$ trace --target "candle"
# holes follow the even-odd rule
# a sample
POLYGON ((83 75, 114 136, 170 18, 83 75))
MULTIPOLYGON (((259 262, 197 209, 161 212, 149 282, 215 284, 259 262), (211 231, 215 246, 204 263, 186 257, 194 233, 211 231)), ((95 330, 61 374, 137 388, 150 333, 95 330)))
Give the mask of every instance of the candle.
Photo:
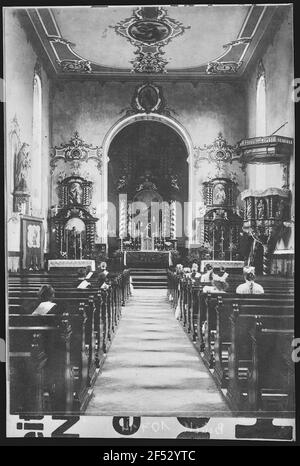
POLYGON ((65 231, 66 235, 66 258, 68 258, 68 230, 65 231))
POLYGON ((80 248, 80 259, 82 259, 82 240, 81 231, 79 234, 80 248))

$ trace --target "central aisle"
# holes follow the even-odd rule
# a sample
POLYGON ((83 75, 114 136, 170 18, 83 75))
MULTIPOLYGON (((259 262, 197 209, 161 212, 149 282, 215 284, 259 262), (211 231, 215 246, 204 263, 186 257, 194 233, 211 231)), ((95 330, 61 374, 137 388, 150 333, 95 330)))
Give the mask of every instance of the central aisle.
POLYGON ((204 365, 200 357, 175 317, 166 297, 166 289, 134 289, 134 295, 123 309, 120 324, 104 365, 102 373, 98 377, 94 389, 93 395, 85 413, 89 415, 128 415, 193 416, 230 415, 230 411, 226 405, 209 372, 204 365))

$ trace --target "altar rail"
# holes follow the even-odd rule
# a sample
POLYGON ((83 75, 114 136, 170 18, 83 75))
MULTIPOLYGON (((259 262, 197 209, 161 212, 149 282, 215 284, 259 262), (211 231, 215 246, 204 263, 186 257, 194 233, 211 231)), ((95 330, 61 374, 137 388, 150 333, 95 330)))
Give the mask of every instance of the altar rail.
POLYGON ((265 294, 239 295, 235 294, 236 286, 244 281, 243 276, 230 276, 229 283, 230 287, 228 293, 203 293, 203 284, 192 281, 189 277, 181 277, 168 270, 168 297, 175 314, 211 372, 218 386, 222 389, 233 412, 238 415, 262 416, 295 417, 295 392, 294 381, 295 369, 291 356, 294 333, 294 284, 292 280, 269 277, 260 277, 259 281, 265 289, 265 294))

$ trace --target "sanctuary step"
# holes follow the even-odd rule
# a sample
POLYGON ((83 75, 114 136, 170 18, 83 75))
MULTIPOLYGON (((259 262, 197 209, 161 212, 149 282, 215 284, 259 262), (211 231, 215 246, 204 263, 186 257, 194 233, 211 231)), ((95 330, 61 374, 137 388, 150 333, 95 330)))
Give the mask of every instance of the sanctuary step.
POLYGON ((134 288, 144 288, 142 289, 150 288, 163 289, 167 288, 167 274, 165 269, 158 269, 136 268, 132 268, 130 273, 132 278, 132 283, 134 288))

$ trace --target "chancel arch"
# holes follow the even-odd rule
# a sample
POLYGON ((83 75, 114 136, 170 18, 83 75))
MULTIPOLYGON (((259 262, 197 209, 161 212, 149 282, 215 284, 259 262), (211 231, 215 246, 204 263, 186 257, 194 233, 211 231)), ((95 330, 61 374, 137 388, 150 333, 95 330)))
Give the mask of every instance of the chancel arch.
POLYGON ((177 239, 183 247, 185 243, 187 227, 184 223, 185 217, 183 211, 189 199, 189 180, 188 153, 186 145, 181 136, 172 128, 161 122, 152 120, 136 121, 122 128, 111 141, 108 152, 108 201, 114 204, 118 210, 118 219, 117 238, 109 238, 110 247, 117 247, 119 239, 135 239, 137 244, 135 246, 139 249, 157 249, 159 241, 177 239), (175 214, 182 217, 180 228, 172 230, 172 218, 175 214), (119 201, 126 194, 126 212, 119 201), (154 210, 151 217, 150 208, 152 203, 154 210), (143 212, 142 203, 147 209, 147 213, 143 212), (176 213, 174 209, 175 201, 177 205, 176 213), (147 239, 149 243, 146 247, 147 239))
MULTIPOLYGON (((125 117, 117 122, 109 131, 106 135, 102 144, 103 152, 102 197, 103 214, 99 216, 101 224, 100 227, 101 231, 106 232, 103 240, 108 244, 107 230, 108 220, 108 216, 105 207, 106 203, 109 199, 109 168, 111 160, 111 144, 113 147, 115 138, 123 131, 127 128, 133 127, 139 123, 141 128, 154 128, 166 139, 171 136, 174 142, 177 141, 177 147, 181 148, 181 158, 185 165, 184 170, 186 174, 184 200, 182 204, 182 212, 179 212, 183 219, 186 219, 185 223, 178 231, 187 233, 184 240, 180 237, 182 241, 188 244, 190 240, 190 233, 192 230, 192 202, 187 202, 192 200, 193 184, 192 168, 193 148, 193 144, 190 136, 187 130, 175 119, 164 115, 152 113, 142 113, 125 117)), ((172 182, 171 177, 177 174, 169 172, 169 183, 176 185, 176 175, 172 182)), ((172 200, 176 202, 176 188, 172 200)), ((111 242, 116 246, 116 241, 111 242)))

